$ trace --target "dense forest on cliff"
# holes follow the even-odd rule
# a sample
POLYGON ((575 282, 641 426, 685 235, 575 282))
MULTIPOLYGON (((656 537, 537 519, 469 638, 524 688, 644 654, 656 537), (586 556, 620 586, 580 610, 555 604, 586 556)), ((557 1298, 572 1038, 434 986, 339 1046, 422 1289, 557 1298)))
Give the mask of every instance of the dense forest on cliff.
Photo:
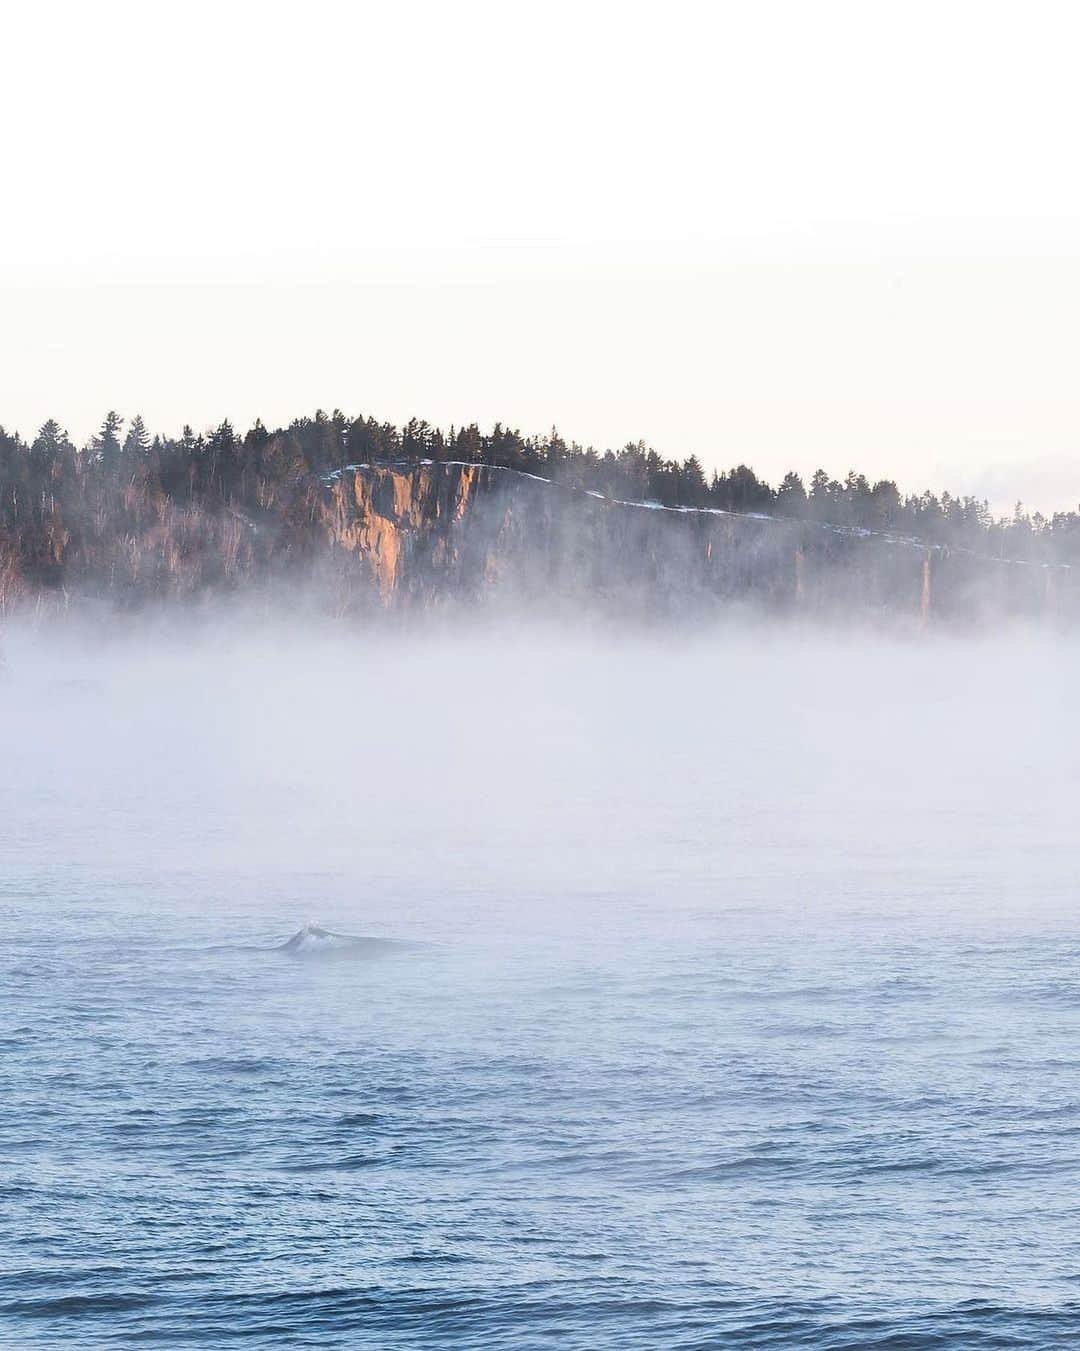
POLYGON ((1080 513, 1061 512, 1048 519, 1020 510, 1004 520, 992 517, 985 502, 946 494, 903 495, 893 481, 871 482, 853 471, 841 482, 818 470, 808 484, 792 471, 774 488, 744 464, 707 477, 698 458, 668 459, 640 443, 601 452, 567 442, 555 431, 544 437, 527 437, 498 425, 485 434, 475 425, 443 431, 417 419, 400 428, 368 418, 318 412, 272 432, 259 422, 241 435, 227 421, 203 435, 186 426, 179 438, 151 436, 140 417, 127 422, 111 411, 90 444, 78 449, 55 420, 46 422, 31 441, 0 429, 0 600, 20 581, 39 587, 62 587, 75 558, 84 577, 116 569, 117 547, 127 547, 126 569, 152 590, 155 570, 177 576, 188 557, 209 549, 227 576, 231 559, 255 547, 244 533, 271 521, 274 557, 301 556, 326 483, 346 465, 377 463, 455 462, 508 468, 616 500, 767 515, 897 535, 990 558, 1056 563, 1080 562, 1080 513))

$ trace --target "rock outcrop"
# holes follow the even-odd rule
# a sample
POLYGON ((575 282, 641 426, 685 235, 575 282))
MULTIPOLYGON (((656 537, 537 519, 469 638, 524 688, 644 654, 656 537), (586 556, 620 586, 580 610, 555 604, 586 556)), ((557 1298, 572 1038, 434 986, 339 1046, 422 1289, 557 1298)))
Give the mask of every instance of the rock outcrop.
POLYGON ((875 615, 913 627, 1013 616, 1079 618, 1078 592, 1070 569, 996 560, 896 536, 782 518, 617 501, 509 469, 466 463, 422 462, 349 466, 293 485, 287 506, 248 510, 180 506, 130 486, 112 515, 88 509, 80 520, 66 519, 28 545, 0 538, 0 608, 19 599, 69 600, 87 592, 126 603, 240 591, 289 579, 317 588, 337 610, 436 608, 459 604, 595 611, 639 617, 693 616, 740 607, 785 614, 875 615))
POLYGON ((916 625, 1011 615, 1063 614, 1077 609, 1070 570, 989 559, 896 536, 770 517, 615 501, 491 465, 434 464, 352 466, 329 475, 319 506, 318 528, 334 554, 350 557, 382 604, 394 607, 484 600, 545 605, 564 603, 651 614, 676 614, 737 605, 787 613, 882 614, 916 625))

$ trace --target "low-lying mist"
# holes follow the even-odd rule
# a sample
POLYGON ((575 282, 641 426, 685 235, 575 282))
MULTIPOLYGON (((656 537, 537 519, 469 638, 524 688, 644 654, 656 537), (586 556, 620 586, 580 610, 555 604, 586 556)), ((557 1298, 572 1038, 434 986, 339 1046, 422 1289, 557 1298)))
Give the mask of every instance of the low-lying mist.
POLYGON ((671 915, 669 936, 677 941, 681 909, 745 917, 766 911, 812 927, 829 914, 919 910, 981 917, 1055 911, 1064 901, 1077 773, 1069 702, 1080 671, 1080 649, 1071 640, 1016 634, 1001 638, 896 640, 759 627, 688 636, 572 632, 523 624, 365 631, 285 619, 242 622, 235 616, 165 629, 113 621, 107 633, 65 623, 10 625, 0 634, 0 848, 13 875, 79 891, 89 907, 123 895, 152 922, 156 907, 191 907, 193 920, 285 933, 305 922, 404 937, 524 936, 547 927, 613 943, 646 916, 671 915))

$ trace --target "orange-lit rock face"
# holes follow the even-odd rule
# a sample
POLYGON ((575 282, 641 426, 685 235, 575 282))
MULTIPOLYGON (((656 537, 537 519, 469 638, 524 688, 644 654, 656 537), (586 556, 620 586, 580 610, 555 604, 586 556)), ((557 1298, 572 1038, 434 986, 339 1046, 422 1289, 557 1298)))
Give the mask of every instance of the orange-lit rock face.
POLYGON ((378 466, 342 474, 330 490, 330 509, 323 521, 330 544, 364 558, 383 603, 389 604, 401 581, 402 563, 411 544, 424 543, 432 565, 445 568, 453 559, 453 549, 443 527, 462 521, 470 506, 478 480, 480 466, 419 466, 408 468, 378 466))
POLYGON ((374 510, 371 499, 372 481, 366 476, 343 477, 332 489, 334 512, 328 531, 331 542, 337 547, 361 555, 367 560, 384 600, 391 594, 396 583, 401 549, 401 540, 397 523, 374 510))

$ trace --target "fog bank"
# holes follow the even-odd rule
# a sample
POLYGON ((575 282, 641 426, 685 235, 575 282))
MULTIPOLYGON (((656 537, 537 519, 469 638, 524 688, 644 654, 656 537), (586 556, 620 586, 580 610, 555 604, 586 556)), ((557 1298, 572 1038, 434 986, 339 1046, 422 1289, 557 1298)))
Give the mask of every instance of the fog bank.
POLYGON ((1080 671, 1080 646, 1047 638, 898 641, 756 629, 696 638, 594 635, 536 628, 361 632, 273 621, 244 627, 208 626, 95 638, 69 624, 6 627, 0 713, 0 845, 15 874, 95 898, 95 880, 147 892, 146 906, 190 906, 194 915, 244 914, 244 924, 287 929, 307 920, 413 937, 556 923, 589 929, 597 913, 621 933, 637 910, 781 911, 806 921, 850 907, 1008 915, 1060 910, 1075 817, 1076 763, 1067 697, 1080 671))

